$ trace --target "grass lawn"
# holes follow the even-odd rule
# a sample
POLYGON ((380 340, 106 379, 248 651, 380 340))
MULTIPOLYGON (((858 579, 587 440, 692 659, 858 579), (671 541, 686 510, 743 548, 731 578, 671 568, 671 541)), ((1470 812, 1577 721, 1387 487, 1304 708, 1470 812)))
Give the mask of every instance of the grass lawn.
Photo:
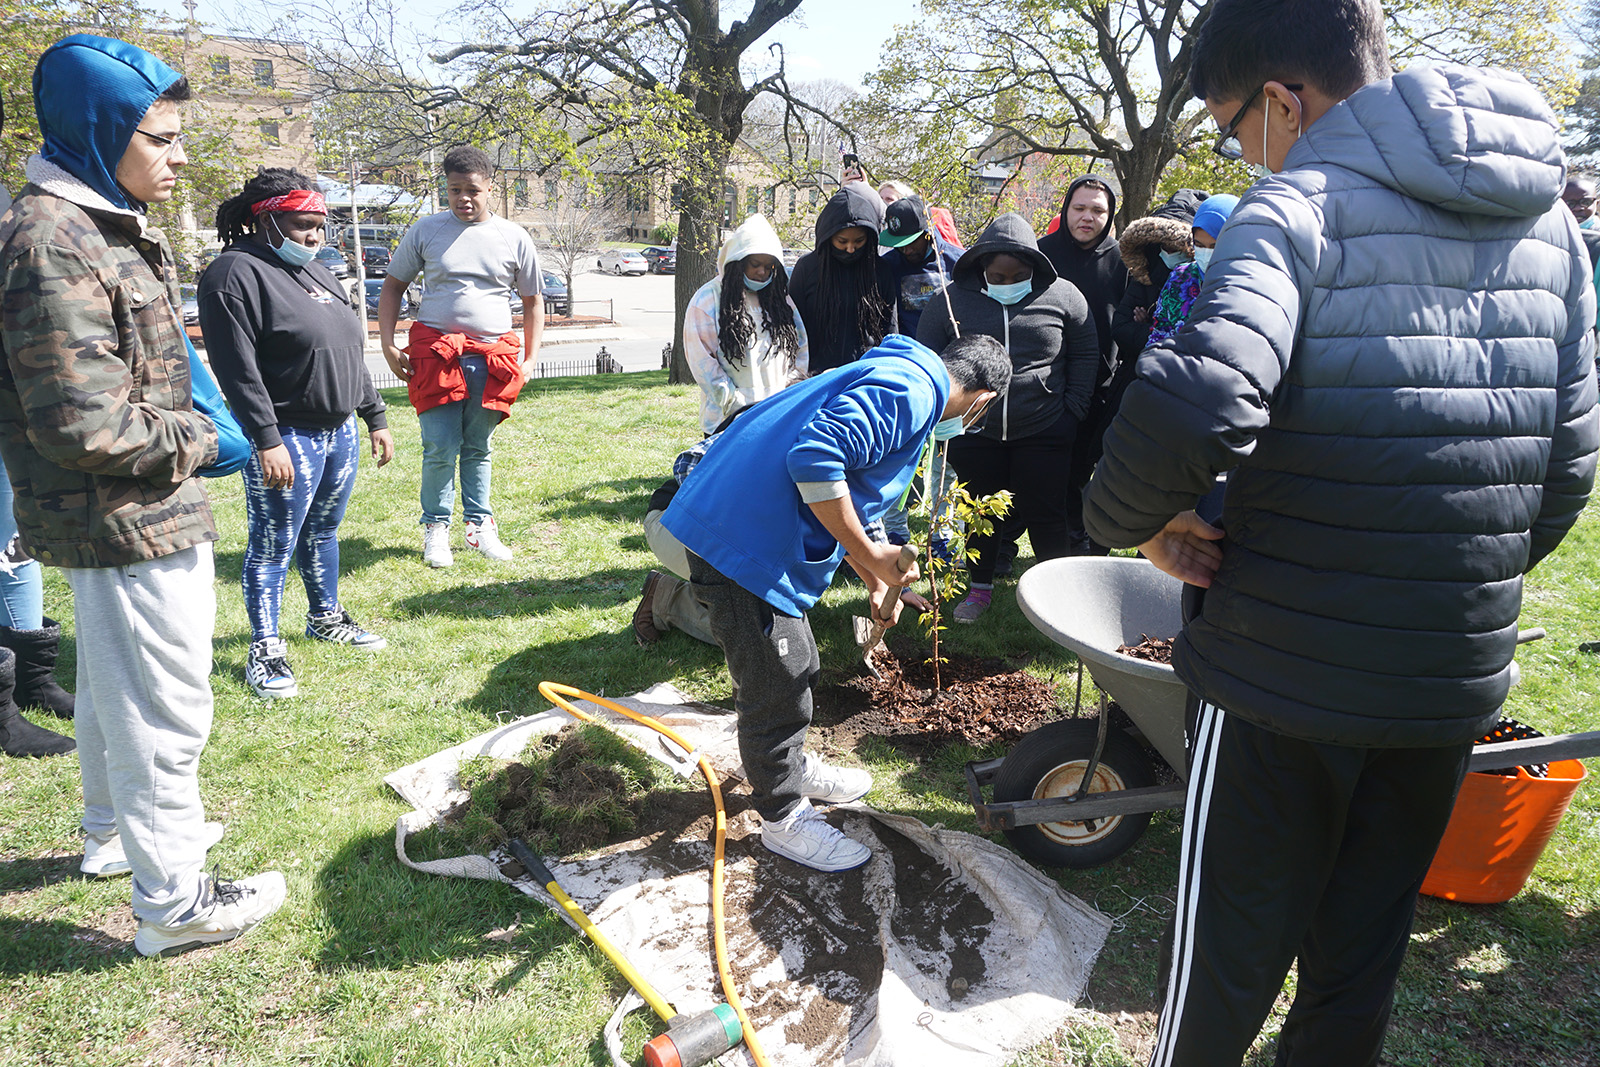
MULTIPOLYGON (((494 501, 515 561, 497 566, 459 549, 455 568, 432 572, 419 562, 417 426, 401 392, 389 392, 400 459, 383 470, 365 466, 344 527, 342 598, 355 617, 389 637, 389 649, 368 659, 297 636, 305 595, 291 577, 284 626, 302 697, 271 705, 254 699, 241 680, 248 632, 238 588, 244 526, 240 479, 211 486, 220 527, 215 726, 200 776, 209 814, 229 825, 212 856, 228 874, 281 868, 291 889, 285 909, 243 942, 158 961, 134 954, 128 881, 86 882, 78 875, 80 798, 76 759, 4 760, 0 780, 0 1064, 606 1064, 600 1028, 624 986, 608 962, 551 915, 504 886, 416 875, 394 859, 393 824, 405 805, 380 782, 386 772, 542 706, 534 687, 545 678, 616 696, 665 680, 708 702, 730 704, 730 685, 718 651, 675 633, 649 649, 636 647, 627 624, 651 559, 641 529, 645 500, 695 433, 696 392, 650 373, 531 382, 497 439, 494 501)), ((1589 784, 1579 795, 1524 894, 1505 906, 1465 906, 1424 899, 1400 989, 1385 1063, 1456 1067, 1593 1065, 1600 1042, 1600 790, 1589 784)), ((1171 909, 1179 830, 1176 817, 1160 814, 1133 851, 1098 871, 1057 873, 1063 887, 1119 919, 1090 985, 1089 1012, 1017 1061, 1020 1067, 1142 1064, 1154 1017, 1156 943, 1171 909)), ((1512 693, 1510 713, 1549 732, 1600 728, 1600 659, 1574 652, 1579 641, 1600 636, 1600 522, 1592 513, 1531 582, 1522 625, 1547 627, 1551 637, 1522 651, 1523 683, 1512 693)), ((960 772, 975 750, 953 747, 919 762, 870 740, 853 755, 876 774, 875 805, 972 830, 960 772)), ((949 633, 952 649, 986 655, 1027 653, 1070 703, 1072 658, 1032 630, 1004 587, 984 626, 949 633)), ((813 617, 826 670, 853 671, 849 618, 860 587, 836 588, 813 617)), ((47 571, 46 606, 71 631, 70 595, 57 574, 47 571)), ((632 1048, 654 1031, 645 1012, 630 1020, 632 1048)), ((1272 1022, 1252 1063, 1271 1063, 1272 1022)), ((74 649, 65 641, 63 677, 70 683, 74 649)))

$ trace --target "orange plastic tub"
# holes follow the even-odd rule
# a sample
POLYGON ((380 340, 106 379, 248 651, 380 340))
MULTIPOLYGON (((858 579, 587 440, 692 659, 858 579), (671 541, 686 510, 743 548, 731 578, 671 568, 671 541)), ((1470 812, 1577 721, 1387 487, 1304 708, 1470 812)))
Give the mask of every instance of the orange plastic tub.
POLYGON ((1547 779, 1533 778, 1520 768, 1516 777, 1479 773, 1467 773, 1443 838, 1422 887, 1423 894, 1466 903, 1499 903, 1510 899, 1520 892, 1587 773, 1581 760, 1551 761, 1547 779))

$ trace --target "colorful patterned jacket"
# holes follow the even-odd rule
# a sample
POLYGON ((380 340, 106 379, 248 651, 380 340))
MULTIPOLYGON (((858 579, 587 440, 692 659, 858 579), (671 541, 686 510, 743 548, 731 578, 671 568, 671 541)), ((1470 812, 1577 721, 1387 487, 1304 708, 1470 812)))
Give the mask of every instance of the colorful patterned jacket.
POLYGON ((181 323, 174 262, 164 238, 139 215, 116 208, 67 172, 36 157, 28 162, 29 183, 0 221, 0 447, 16 494, 15 512, 24 548, 46 565, 77 567, 117 566, 159 557, 218 538, 209 503, 196 471, 218 455, 215 424, 192 408, 189 364, 181 323))

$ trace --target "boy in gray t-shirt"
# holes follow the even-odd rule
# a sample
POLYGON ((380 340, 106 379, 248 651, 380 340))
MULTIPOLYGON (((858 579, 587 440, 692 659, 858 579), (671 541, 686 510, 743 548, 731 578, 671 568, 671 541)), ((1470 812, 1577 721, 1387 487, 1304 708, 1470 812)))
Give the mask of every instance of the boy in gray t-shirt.
POLYGON ((492 431, 508 414, 523 381, 521 366, 537 356, 544 325, 541 271, 532 239, 524 229, 489 212, 493 166, 486 152, 463 145, 445 154, 444 165, 450 210, 421 219, 407 231, 393 255, 379 299, 379 331, 384 356, 395 374, 408 383, 409 396, 418 413, 423 443, 421 498, 424 561, 434 567, 451 566, 449 528, 454 505, 455 472, 459 462, 466 545, 493 560, 510 560, 513 552, 500 539, 489 501, 492 431), (405 350, 395 345, 394 334, 405 289, 421 273, 426 289, 405 350), (513 331, 512 298, 521 297, 523 325, 520 339, 513 331))

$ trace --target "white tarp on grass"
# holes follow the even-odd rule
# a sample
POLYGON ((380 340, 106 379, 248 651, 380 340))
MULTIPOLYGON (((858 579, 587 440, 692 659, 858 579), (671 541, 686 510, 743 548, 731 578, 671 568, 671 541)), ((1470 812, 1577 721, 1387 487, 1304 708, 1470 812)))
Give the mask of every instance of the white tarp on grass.
MULTIPOLYGON (((730 817, 726 861, 729 954, 742 998, 773 1064, 784 1066, 918 1067, 946 1063, 998 1067, 1055 1031, 1073 1012, 1112 923, 1107 917, 1073 897, 1010 851, 985 839, 857 805, 835 807, 828 819, 873 849, 873 860, 861 871, 830 875, 811 871, 761 850, 753 811, 730 817)), ((563 888, 674 1007, 690 1014, 722 1002, 710 946, 709 874, 713 846, 705 834, 686 834, 675 842, 629 842, 577 860, 546 860, 563 888)), ((417 809, 398 820, 395 848, 402 863, 427 873, 503 881, 567 917, 531 878, 508 879, 499 868, 509 857, 499 854, 413 863, 404 840, 464 798, 454 775, 461 759, 480 754, 514 760, 533 736, 556 731, 574 720, 558 709, 508 724, 390 774, 385 780, 417 809)), ((671 726, 705 754, 721 778, 741 778, 733 715, 692 701, 670 686, 659 686, 616 702, 671 726)), ((694 766, 659 735, 596 705, 582 708, 630 736, 644 751, 681 770, 694 766)), ((741 1051, 723 1057, 724 1063, 753 1062, 741 1051)))

